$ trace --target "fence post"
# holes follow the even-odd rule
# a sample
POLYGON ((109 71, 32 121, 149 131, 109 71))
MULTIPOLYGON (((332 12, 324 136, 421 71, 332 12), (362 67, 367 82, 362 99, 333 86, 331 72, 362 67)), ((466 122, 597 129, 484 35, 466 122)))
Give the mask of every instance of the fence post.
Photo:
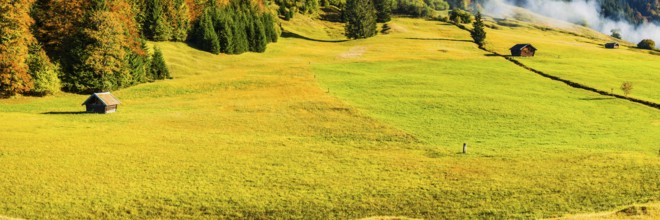
POLYGON ((464 143, 463 146, 463 154, 466 154, 467 152, 467 143, 464 143))

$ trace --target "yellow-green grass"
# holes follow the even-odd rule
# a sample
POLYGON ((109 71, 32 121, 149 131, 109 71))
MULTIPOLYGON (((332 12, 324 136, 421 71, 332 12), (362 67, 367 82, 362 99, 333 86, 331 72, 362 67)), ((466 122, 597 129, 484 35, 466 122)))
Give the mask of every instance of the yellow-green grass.
POLYGON ((650 54, 648 50, 635 49, 632 44, 623 42, 620 49, 605 49, 604 44, 608 42, 614 42, 616 39, 577 27, 556 28, 549 28, 545 29, 525 22, 517 22, 518 27, 510 27, 499 25, 492 20, 486 23, 496 25, 497 29, 487 29, 488 48, 502 54, 510 54, 509 47, 519 43, 532 43, 538 50, 534 58, 519 58, 522 63, 543 72, 589 86, 600 90, 617 94, 624 94, 620 87, 622 83, 628 81, 632 82, 634 88, 629 96, 658 103, 660 103, 660 82, 658 78, 660 70, 657 66, 660 56, 650 54))
MULTIPOLYGON (((123 102, 118 113, 107 115, 71 114, 82 110, 83 95, 62 94, 44 98, 22 97, 0 101, 0 119, 3 123, 0 141, 0 214, 13 217, 32 218, 221 218, 328 219, 365 218, 373 216, 406 216, 412 218, 535 218, 561 216, 566 214, 603 211, 629 204, 652 201, 660 199, 658 150, 660 122, 657 110, 624 101, 608 99, 564 86, 528 73, 500 58, 487 56, 468 41, 468 34, 448 24, 410 19, 394 19, 393 33, 366 40, 329 43, 296 38, 282 38, 263 54, 213 55, 192 49, 182 43, 154 43, 163 50, 174 79, 136 86, 113 93, 123 102), (470 143, 467 155, 459 154, 462 142, 470 143)), ((339 24, 324 23, 329 33, 341 31, 339 24)), ((291 25, 291 31, 315 28, 291 25)))
POLYGON ((601 213, 587 214, 571 215, 556 219, 574 220, 605 219, 630 219, 649 220, 656 219, 660 218, 660 203, 648 203, 650 204, 634 205, 630 206, 618 209, 619 210, 601 213))

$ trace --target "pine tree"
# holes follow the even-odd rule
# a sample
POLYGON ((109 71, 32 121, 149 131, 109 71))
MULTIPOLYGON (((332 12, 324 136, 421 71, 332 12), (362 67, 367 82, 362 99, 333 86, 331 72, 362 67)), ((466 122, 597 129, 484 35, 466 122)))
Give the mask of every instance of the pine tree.
POLYGON ((34 86, 31 75, 28 73, 29 68, 27 62, 29 55, 29 46, 31 42, 34 42, 34 38, 30 32, 30 25, 34 22, 29 15, 30 8, 33 2, 32 0, 17 0, 15 1, 4 1, 0 3, 0 96, 12 96, 19 93, 25 93, 31 90, 34 86))
POLYGON ((233 34, 235 46, 234 49, 233 54, 240 54, 249 51, 249 42, 247 34, 247 30, 245 21, 247 20, 245 14, 241 11, 235 11, 235 17, 233 25, 233 34))
POLYGON ((253 42, 251 43, 255 46, 252 47, 255 48, 251 51, 262 53, 265 52, 267 45, 268 41, 266 36, 266 32, 264 26, 260 18, 253 18, 253 24, 252 24, 254 31, 255 36, 253 38, 253 42))
POLYGON ((344 15, 347 21, 345 28, 345 33, 347 37, 351 39, 355 39, 368 38, 376 35, 377 32, 376 11, 373 4, 371 0, 347 0, 346 5, 344 11, 344 15))
POLYGON ((207 8, 200 18, 197 27, 196 34, 196 38, 197 44, 202 50, 210 52, 214 54, 219 54, 221 49, 217 34, 214 28, 213 19, 213 10, 207 8))
POLYGON ((391 19, 391 11, 392 11, 391 7, 392 3, 391 0, 374 0, 374 5, 377 12, 377 22, 389 22, 391 19))
POLYGON ((475 21, 473 25, 474 27, 472 31, 471 32, 471 36, 476 44, 480 47, 478 48, 483 48, 485 41, 486 37, 486 33, 484 29, 484 24, 482 20, 482 17, 480 12, 478 12, 475 18, 475 21))
POLYGON ((275 24, 273 20, 273 18, 271 14, 264 14, 262 18, 268 43, 273 42, 277 42, 278 40, 278 36, 277 32, 275 28, 275 24))
POLYGON ((172 28, 167 18, 171 17, 166 14, 165 7, 166 5, 161 2, 161 0, 148 0, 151 2, 150 13, 148 24, 149 26, 149 33, 152 39, 158 41, 166 41, 172 39, 172 28))
POLYGON ((229 54, 229 53, 233 53, 235 49, 232 24, 233 20, 230 15, 231 10, 221 10, 217 15, 216 21, 216 25, 215 25, 217 33, 221 48, 221 52, 229 54))
MULTIPOLYGON (((133 84, 145 83, 150 81, 149 74, 149 69, 150 65, 148 57, 137 53, 131 53, 129 60, 130 69, 133 76, 133 84)), ((140 40, 140 46, 142 50, 146 51, 147 49, 146 40, 140 40)))
POLYGON ((167 79, 171 78, 169 70, 167 66, 166 65, 161 49, 157 47, 155 48, 154 49, 154 53, 151 60, 150 70, 151 74, 150 75, 155 78, 152 79, 167 79))

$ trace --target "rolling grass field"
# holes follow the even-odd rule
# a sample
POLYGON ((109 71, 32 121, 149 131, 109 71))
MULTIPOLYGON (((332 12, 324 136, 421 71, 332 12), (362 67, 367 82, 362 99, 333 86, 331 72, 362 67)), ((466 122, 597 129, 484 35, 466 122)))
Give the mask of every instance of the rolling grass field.
MULTIPOLYGON (((394 19, 392 33, 365 40, 340 41, 340 25, 301 18, 281 25, 293 34, 270 46, 265 54, 215 55, 195 50, 182 43, 152 43, 163 50, 174 79, 136 86, 113 93, 122 101, 118 113, 107 115, 79 114, 86 95, 60 94, 44 98, 24 97, 0 100, 0 165, 0 215, 24 218, 87 218, 138 219, 146 218, 351 219, 378 216, 405 216, 413 218, 547 218, 613 210, 637 203, 657 203, 660 199, 660 117, 659 110, 578 90, 525 71, 502 58, 490 56, 470 42, 469 34, 449 24, 405 18, 394 19), (468 154, 460 154, 461 145, 468 142, 468 154)), ((510 39, 503 36, 512 29, 490 34, 493 45, 508 45, 510 39)), ((550 69, 552 60, 542 55, 524 62, 550 69)), ((656 91, 637 86, 633 94, 652 100, 656 91)), ((574 41, 570 35, 552 34, 553 42, 574 41)), ((620 49, 645 59, 657 61, 657 56, 620 49)), ((600 78, 600 74, 584 72, 584 81, 600 78)), ((527 35, 544 35, 540 30, 523 29, 527 35)), ((612 56, 602 54, 602 63, 614 63, 612 56)), ((575 48, 598 55, 596 49, 575 48)))
POLYGON ((643 50, 635 48, 636 42, 632 45, 624 42, 620 49, 606 49, 603 44, 617 40, 608 36, 591 33, 584 28, 574 27, 568 29, 574 30, 575 35, 568 34, 560 28, 553 28, 543 31, 536 25, 524 22, 518 22, 518 27, 509 27, 496 24, 503 23, 490 20, 489 24, 497 26, 497 29, 487 29, 489 45, 486 47, 502 54, 510 54, 509 48, 518 43, 530 43, 538 49, 536 56, 532 59, 524 58, 519 59, 522 63, 545 73, 586 85, 600 90, 624 95, 620 88, 622 83, 628 81, 633 83, 633 90, 629 96, 658 103, 660 101, 660 82, 658 78, 660 70, 657 66, 660 56, 651 54, 650 50, 643 50))

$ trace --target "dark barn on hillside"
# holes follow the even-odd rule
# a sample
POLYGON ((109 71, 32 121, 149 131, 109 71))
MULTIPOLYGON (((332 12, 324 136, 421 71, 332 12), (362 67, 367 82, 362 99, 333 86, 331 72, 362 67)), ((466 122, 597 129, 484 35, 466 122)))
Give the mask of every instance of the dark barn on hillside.
POLYGON ((103 93, 95 93, 88 98, 82 105, 86 105, 86 112, 91 113, 99 113, 103 114, 116 112, 118 104, 121 104, 119 100, 114 97, 113 95, 108 92, 103 93))
POLYGON ((518 44, 510 48, 511 54, 513 56, 532 57, 534 56, 537 49, 530 44, 518 44))
POLYGON ((614 42, 610 43, 606 43, 605 45, 605 48, 612 49, 616 49, 620 47, 620 45, 618 43, 614 42))

